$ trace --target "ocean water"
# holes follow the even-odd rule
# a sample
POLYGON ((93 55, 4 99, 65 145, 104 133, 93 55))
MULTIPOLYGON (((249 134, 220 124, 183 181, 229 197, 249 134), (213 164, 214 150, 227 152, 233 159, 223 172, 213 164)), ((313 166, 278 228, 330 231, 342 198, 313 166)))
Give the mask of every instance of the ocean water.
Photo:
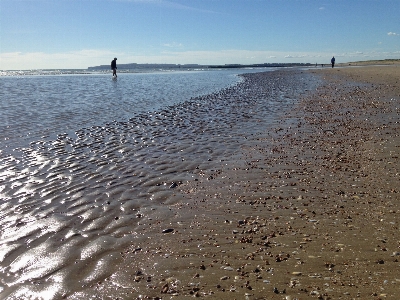
MULTIPOLYGON (((19 299, 59 299, 63 297, 78 299, 87 298, 96 294, 89 288, 107 279, 107 284, 132 289, 136 288, 130 274, 120 271, 125 263, 122 253, 129 248, 141 249, 149 241, 157 242, 157 247, 169 247, 155 237, 179 215, 183 220, 185 212, 178 190, 188 182, 205 179, 212 172, 234 162, 253 137, 269 130, 298 100, 301 95, 318 86, 319 82, 312 74, 299 71, 276 71, 248 74, 239 79, 235 70, 222 71, 149 74, 120 74, 116 81, 105 75, 77 75, 0 77, 0 121, 0 298, 19 299)), ((162 270, 148 270, 148 272, 162 272, 162 270)))
POLYGON ((58 134, 73 134, 75 130, 90 126, 100 126, 113 121, 125 121, 141 113, 152 112, 164 107, 188 100, 193 97, 208 94, 236 83, 240 80, 239 73, 254 72, 260 72, 260 70, 224 70, 220 71, 199 71, 147 73, 123 73, 114 81, 109 74, 74 74, 62 75, 48 75, 0 77, 0 131, 1 151, 8 152, 18 147, 25 147, 31 142, 44 137, 54 138, 58 134))

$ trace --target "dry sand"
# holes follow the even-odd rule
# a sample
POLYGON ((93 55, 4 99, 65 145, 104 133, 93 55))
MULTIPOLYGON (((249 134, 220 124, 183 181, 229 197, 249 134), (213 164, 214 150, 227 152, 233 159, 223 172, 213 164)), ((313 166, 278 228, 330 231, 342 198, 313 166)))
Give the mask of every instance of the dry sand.
POLYGON ((384 60, 376 60, 360 61, 344 63, 338 63, 337 66, 374 66, 393 65, 397 65, 397 67, 400 63, 400 59, 388 59, 384 60))
POLYGON ((399 225, 400 215, 399 152, 400 66, 383 67, 341 68, 310 71, 326 79, 326 84, 304 97, 292 111, 281 118, 273 130, 262 135, 249 137, 252 146, 242 149, 243 155, 234 161, 227 161, 224 168, 205 173, 203 179, 179 186, 180 192, 175 196, 183 198, 170 220, 170 227, 160 224, 160 229, 170 229, 139 245, 134 245, 121 253, 125 262, 122 268, 112 276, 88 288, 91 292, 74 293, 70 298, 78 298, 90 294, 113 299, 186 299, 193 297, 212 299, 400 299, 400 246, 399 225))

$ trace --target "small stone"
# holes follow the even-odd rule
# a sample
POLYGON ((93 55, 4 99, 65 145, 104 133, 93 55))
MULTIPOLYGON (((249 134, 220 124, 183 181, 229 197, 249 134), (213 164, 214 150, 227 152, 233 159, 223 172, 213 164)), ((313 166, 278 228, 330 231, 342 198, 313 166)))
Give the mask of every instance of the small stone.
POLYGON ((292 276, 293 275, 299 276, 302 275, 302 272, 292 272, 292 276))
POLYGON ((251 288, 250 283, 249 281, 246 281, 245 286, 247 289, 252 290, 252 286, 251 288))
POLYGON ((268 280, 263 280, 263 283, 270 284, 270 281, 268 280))
POLYGON ((333 263, 327 262, 325 263, 325 267, 326 267, 330 269, 334 267, 335 265, 333 263))
POLYGON ((169 289, 168 283, 166 283, 166 284, 162 286, 161 293, 167 293, 169 289))
POLYGON ((319 296, 320 294, 318 291, 314 290, 310 292, 310 295, 315 295, 319 296))
POLYGON ((174 231, 174 229, 170 228, 166 229, 165 229, 161 232, 164 233, 170 233, 174 231))

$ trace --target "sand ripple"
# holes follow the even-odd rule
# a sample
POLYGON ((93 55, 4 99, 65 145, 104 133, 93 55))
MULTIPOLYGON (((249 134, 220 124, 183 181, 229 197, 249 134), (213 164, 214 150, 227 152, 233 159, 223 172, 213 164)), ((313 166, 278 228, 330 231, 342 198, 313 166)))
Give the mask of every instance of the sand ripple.
POLYGON ((112 275, 121 261, 118 253, 144 239, 151 238, 155 228, 144 228, 142 221, 167 222, 173 214, 169 207, 180 203, 181 199, 177 193, 181 184, 205 176, 222 164, 234 161, 234 155, 240 155, 240 148, 246 146, 246 140, 261 131, 265 131, 278 118, 284 117, 284 113, 305 90, 314 88, 318 83, 310 74, 283 71, 260 74, 245 75, 245 81, 235 86, 210 95, 193 98, 180 104, 172 105, 154 112, 135 115, 127 121, 113 121, 100 126, 81 128, 72 134, 60 133, 53 139, 43 139, 32 142, 29 147, 19 149, 12 155, 0 157, 0 222, 1 226, 0 269, 1 274, 0 293, 17 299, 20 295, 53 298, 81 291, 86 287, 112 275))

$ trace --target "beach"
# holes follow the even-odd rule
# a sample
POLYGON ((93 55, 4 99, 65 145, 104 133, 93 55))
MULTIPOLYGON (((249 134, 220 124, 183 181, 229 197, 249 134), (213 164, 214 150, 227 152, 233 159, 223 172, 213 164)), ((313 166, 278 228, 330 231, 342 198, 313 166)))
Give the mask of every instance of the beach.
MULTIPOLYGON (((43 159, 63 156, 60 162, 30 164, 29 171, 36 170, 35 181, 29 179, 19 200, 34 199, 16 209, 22 211, 40 200, 45 204, 24 217, 7 223, 11 231, 3 233, 6 246, 2 253, 2 268, 9 274, 2 281, 2 294, 12 299, 28 295, 50 299, 186 299, 190 297, 223 299, 398 299, 400 278, 399 199, 399 152, 400 66, 390 66, 279 71, 245 75, 245 81, 239 85, 171 107, 156 114, 122 123, 115 122, 103 128, 89 128, 77 132, 78 140, 71 142, 61 135, 51 151, 42 151, 43 159), (134 127, 134 133, 143 132, 141 143, 126 144, 134 127), (271 105, 266 108, 265 99, 271 99, 271 105), (29 187, 36 195, 25 194, 29 187), (25 225, 32 227, 21 232, 25 225), (166 127, 153 127, 161 123, 166 127)), ((12 194, 20 185, 2 187, 2 195, 12 194)), ((38 151, 45 146, 44 142, 32 146, 38 151)), ((15 182, 23 182, 21 175, 15 182)))
POLYGON ((218 299, 398 299, 400 242, 398 238, 399 202, 399 110, 399 66, 309 71, 324 79, 324 84, 301 98, 297 105, 278 120, 272 130, 248 137, 252 141, 241 148, 242 154, 218 169, 208 169, 199 180, 180 185, 175 197, 181 197, 180 204, 172 208, 171 219, 158 223, 156 219, 146 222, 159 230, 145 242, 134 244, 121 252, 124 262, 122 267, 110 277, 101 279, 87 290, 72 296, 77 298, 84 295, 108 295, 128 299, 186 299, 191 296, 218 299))

